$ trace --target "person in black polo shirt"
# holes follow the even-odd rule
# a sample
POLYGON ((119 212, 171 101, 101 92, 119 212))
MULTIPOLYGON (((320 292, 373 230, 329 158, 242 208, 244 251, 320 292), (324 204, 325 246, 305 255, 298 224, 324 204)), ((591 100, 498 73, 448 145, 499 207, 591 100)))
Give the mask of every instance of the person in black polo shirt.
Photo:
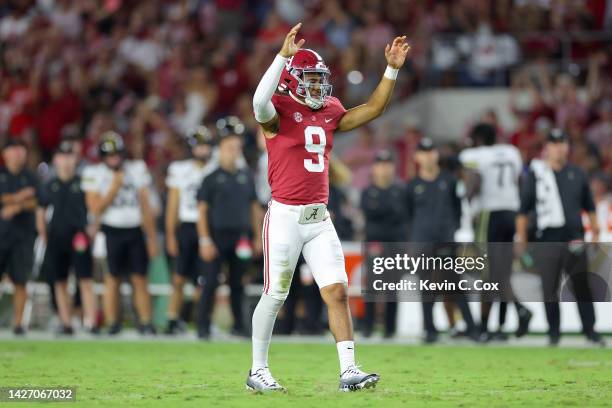
MULTIPOLYGON (((393 154, 388 150, 382 150, 377 153, 372 169, 372 183, 362 192, 360 205, 365 217, 365 237, 367 242, 403 242, 406 238, 406 210, 404 205, 405 193, 404 187, 394 181, 395 167, 393 154)), ((384 336, 388 338, 394 335, 396 328, 397 302, 385 302, 385 329, 384 336)), ((365 314, 363 322, 363 334, 367 337, 371 336, 374 327, 376 302, 367 302, 365 306, 365 314)))
POLYGON ((71 141, 62 141, 54 155, 53 162, 57 174, 40 189, 36 222, 39 236, 47 244, 41 272, 53 282, 59 316, 62 323, 61 333, 68 335, 74 334, 71 324, 71 298, 68 292, 67 283, 69 269, 72 265, 78 278, 84 315, 83 322, 86 329, 93 333, 98 333, 95 326, 96 302, 93 286, 91 244, 91 237, 87 232, 87 211, 84 193, 81 188, 81 177, 76 175, 78 160, 71 141))
POLYGON ((586 211, 590 217, 593 243, 598 241, 599 229, 593 199, 586 174, 576 166, 567 163, 569 150, 568 137, 562 130, 554 129, 549 133, 545 147, 545 161, 533 160, 522 184, 520 212, 516 219, 516 241, 519 253, 523 251, 528 238, 528 213, 535 211, 537 228, 535 235, 536 241, 547 243, 535 246, 534 260, 541 274, 547 319, 549 324, 549 340, 551 345, 558 345, 560 338, 560 312, 558 291, 562 271, 570 278, 583 326, 583 332, 589 341, 595 344, 604 344, 602 337, 594 330, 595 316, 591 292, 588 280, 588 262, 586 250, 583 244, 584 234, 581 212, 586 211))
POLYGON ((4 163, 4 167, 0 168, 0 278, 7 271, 14 286, 13 311, 14 335, 22 335, 26 332, 22 326, 22 317, 27 297, 26 290, 26 284, 33 267, 33 249, 36 232, 34 212, 37 204, 36 194, 37 182, 35 175, 25 168, 27 153, 26 145, 19 140, 9 139, 2 149, 2 156, 4 163))
POLYGON ((244 125, 235 117, 221 118, 217 123, 217 132, 219 151, 219 167, 205 178, 197 195, 199 214, 197 224, 201 257, 205 262, 202 294, 199 302, 198 325, 198 337, 207 339, 210 334, 210 318, 214 304, 214 298, 222 265, 227 264, 229 268, 229 284, 231 292, 231 306, 234 319, 232 334, 244 336, 248 334, 244 328, 242 309, 243 286, 242 277, 253 253, 260 254, 262 249, 261 239, 262 211, 256 197, 254 179, 249 169, 237 167, 237 159, 241 156, 244 125))
MULTIPOLYGON (((423 247, 423 253, 427 256, 451 256, 455 255, 454 235, 460 224, 461 212, 461 198, 458 192, 458 179, 451 174, 441 170, 439 166, 439 155, 432 140, 424 137, 418 144, 415 159, 419 167, 417 176, 407 184, 406 200, 409 226, 409 240, 423 247)), ((425 333, 425 342, 432 343, 438 340, 438 333, 433 320, 433 308, 435 300, 435 294, 429 293, 422 293, 422 302, 423 318, 425 333)), ((467 327, 467 334, 473 339, 477 338, 476 328, 467 302, 466 295, 462 293, 453 293, 452 298, 459 308, 467 327)), ((438 277, 442 280, 456 278, 456 274, 451 274, 438 277)), ((429 274, 424 278, 428 279, 434 277, 429 274)))

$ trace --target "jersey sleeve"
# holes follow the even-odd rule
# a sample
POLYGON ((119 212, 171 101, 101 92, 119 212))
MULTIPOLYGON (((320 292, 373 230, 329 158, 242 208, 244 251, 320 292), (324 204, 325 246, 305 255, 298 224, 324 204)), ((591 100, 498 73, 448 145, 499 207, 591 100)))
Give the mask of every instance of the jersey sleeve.
POLYGON ((479 163, 475 153, 472 149, 464 149, 459 155, 459 160, 463 167, 465 168, 477 170, 479 167, 479 163))
POLYGON ((522 156, 519 149, 515 147, 514 152, 515 152, 514 157, 516 168, 518 172, 518 174, 521 174, 523 170, 523 161, 522 156))
POLYGON ((97 192, 100 190, 99 179, 97 175, 96 166, 86 166, 83 171, 81 182, 81 187, 84 192, 97 192))
POLYGON ((176 163, 171 163, 169 167, 168 168, 166 180, 166 186, 169 188, 179 188, 180 186, 180 178, 179 163, 175 162, 176 163))
POLYGON ((137 189, 140 189, 149 185, 152 183, 152 178, 150 173, 144 161, 141 160, 134 162, 134 166, 133 169, 135 177, 134 178, 136 185, 137 189))

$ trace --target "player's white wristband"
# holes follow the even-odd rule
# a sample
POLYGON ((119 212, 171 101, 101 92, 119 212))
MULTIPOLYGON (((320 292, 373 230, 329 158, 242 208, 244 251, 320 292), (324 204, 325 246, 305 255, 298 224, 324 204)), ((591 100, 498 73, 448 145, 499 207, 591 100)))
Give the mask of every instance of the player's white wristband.
POLYGON ((200 236, 198 241, 200 246, 207 246, 213 244, 213 243, 212 239, 208 236, 202 236, 201 238, 200 236))
POLYGON ((388 65, 386 68, 384 75, 384 77, 385 77, 392 80, 396 80, 399 70, 399 69, 392 68, 392 67, 388 65))

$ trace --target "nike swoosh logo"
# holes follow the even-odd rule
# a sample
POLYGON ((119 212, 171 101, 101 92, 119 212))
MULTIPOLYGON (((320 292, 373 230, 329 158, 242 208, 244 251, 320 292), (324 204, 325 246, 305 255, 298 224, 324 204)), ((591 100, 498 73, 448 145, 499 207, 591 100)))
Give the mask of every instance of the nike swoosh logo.
POLYGON ((329 119, 325 118, 325 122, 328 123, 332 121, 333 119, 334 118, 329 119))

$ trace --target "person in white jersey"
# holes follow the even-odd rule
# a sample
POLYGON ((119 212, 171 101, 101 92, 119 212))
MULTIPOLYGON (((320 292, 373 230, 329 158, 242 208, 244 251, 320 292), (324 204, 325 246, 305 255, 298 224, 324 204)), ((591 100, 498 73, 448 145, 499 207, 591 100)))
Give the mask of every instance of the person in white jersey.
POLYGON ((102 136, 99 148, 101 163, 85 167, 82 178, 82 188, 85 192, 88 212, 100 225, 106 241, 108 271, 105 275, 104 310, 109 334, 113 335, 121 332, 121 322, 119 318, 119 286, 123 278, 129 276, 133 289, 135 307, 139 318, 138 329, 141 334, 155 334, 155 329, 152 324, 151 303, 147 285, 148 259, 157 255, 158 250, 156 232, 153 213, 149 201, 149 186, 152 180, 146 165, 142 160, 127 160, 123 139, 118 134, 110 130, 102 136))
POLYGON ((467 184, 472 185, 468 190, 474 191, 479 202, 481 211, 476 227, 475 242, 492 243, 487 247, 489 271, 488 278, 494 282, 499 282, 503 292, 500 299, 499 329, 494 335, 488 332, 488 320, 492 304, 491 299, 484 299, 481 305, 481 340, 486 341, 491 339, 505 340, 506 336, 502 330, 505 320, 507 299, 513 301, 519 317, 519 324, 515 336, 520 337, 527 333, 532 313, 517 300, 510 285, 510 276, 512 271, 513 249, 512 244, 499 244, 513 242, 515 231, 515 218, 520 205, 519 179, 523 166, 522 159, 519 151, 514 145, 496 143, 496 129, 488 124, 480 123, 473 128, 470 136, 474 147, 463 150, 458 157, 465 170, 467 184))
POLYGON ((190 157, 186 159, 172 162, 168 168, 166 183, 168 189, 165 216, 166 244, 166 250, 173 266, 172 281, 172 292, 168 307, 168 325, 165 331, 166 335, 184 331, 184 324, 178 319, 183 299, 183 288, 188 279, 195 285, 194 304, 197 304, 201 290, 198 280, 202 272, 201 260, 198 253, 199 249, 196 224, 198 217, 197 192, 200 187, 205 176, 210 173, 213 168, 209 163, 214 141, 213 137, 209 129, 204 126, 199 126, 187 139, 190 157))

